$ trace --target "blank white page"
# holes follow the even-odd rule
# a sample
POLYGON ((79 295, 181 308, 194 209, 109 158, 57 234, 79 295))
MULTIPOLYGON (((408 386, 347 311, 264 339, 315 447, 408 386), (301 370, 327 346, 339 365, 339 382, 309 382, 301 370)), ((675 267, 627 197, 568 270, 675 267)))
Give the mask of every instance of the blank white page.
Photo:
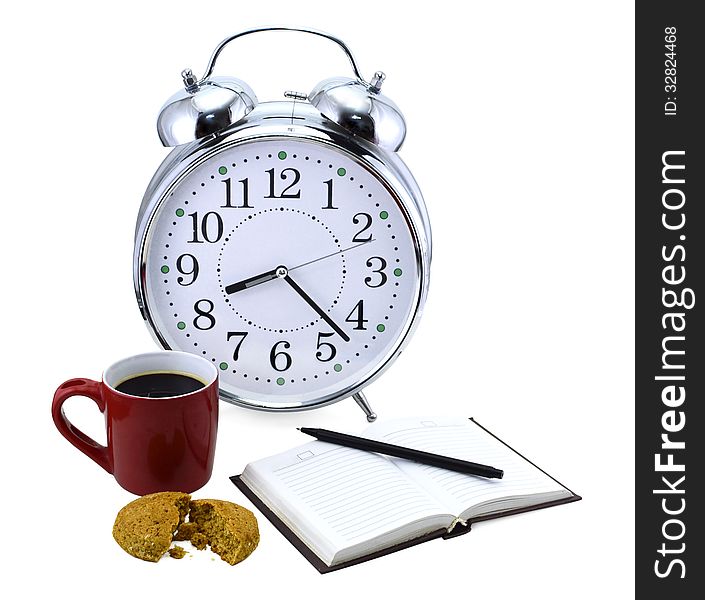
MULTIPOLYGON (((256 491, 285 523, 300 535, 304 542, 328 563, 339 549, 351 547, 431 516, 444 515, 445 526, 449 526, 448 510, 406 476, 388 459, 376 454, 316 441, 275 456, 248 464, 241 478, 256 491)), ((442 527, 435 518, 435 529, 442 527)))
MULTIPOLYGON (((504 471, 503 479, 489 479, 425 465, 402 459, 391 459, 396 465, 436 497, 456 515, 475 516, 508 507, 503 500, 526 497, 525 505, 534 503, 538 497, 544 500, 569 496, 570 492, 472 421, 468 419, 448 417, 418 417, 371 425, 364 431, 364 436, 389 443, 492 466, 504 471), (467 510, 481 505, 479 510, 467 510)), ((513 501, 512 506, 520 506, 522 502, 513 501)))

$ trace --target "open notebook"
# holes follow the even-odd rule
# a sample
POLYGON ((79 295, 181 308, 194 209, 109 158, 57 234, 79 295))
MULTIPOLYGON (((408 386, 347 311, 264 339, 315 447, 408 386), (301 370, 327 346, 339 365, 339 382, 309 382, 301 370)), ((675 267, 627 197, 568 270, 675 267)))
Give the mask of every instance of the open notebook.
POLYGON ((493 466, 504 470, 504 479, 488 479, 424 465, 405 460, 316 441, 292 449, 286 452, 248 464, 242 475, 230 478, 320 572, 328 572, 438 537, 451 537, 468 531, 471 522, 573 501, 581 499, 470 418, 429 417, 404 419, 374 424, 363 431, 364 437, 493 466))

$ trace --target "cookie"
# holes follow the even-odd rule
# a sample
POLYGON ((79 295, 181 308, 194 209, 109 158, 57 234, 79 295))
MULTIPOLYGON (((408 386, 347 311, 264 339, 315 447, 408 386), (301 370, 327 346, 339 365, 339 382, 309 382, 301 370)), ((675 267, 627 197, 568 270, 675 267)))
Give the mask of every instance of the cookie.
POLYGON ((231 565, 237 564, 249 556, 257 547, 259 540, 259 532, 256 518, 252 512, 243 507, 228 501, 208 499, 190 501, 189 523, 185 524, 189 526, 189 531, 193 532, 190 538, 193 544, 200 549, 206 540, 214 552, 231 565), (191 525, 195 526, 195 533, 191 525))
POLYGON ((125 551, 133 556, 147 561, 156 562, 169 550, 174 533, 183 522, 189 511, 189 505, 190 495, 179 492, 160 492, 141 497, 129 503, 118 512, 113 528, 113 536, 116 541, 125 551))

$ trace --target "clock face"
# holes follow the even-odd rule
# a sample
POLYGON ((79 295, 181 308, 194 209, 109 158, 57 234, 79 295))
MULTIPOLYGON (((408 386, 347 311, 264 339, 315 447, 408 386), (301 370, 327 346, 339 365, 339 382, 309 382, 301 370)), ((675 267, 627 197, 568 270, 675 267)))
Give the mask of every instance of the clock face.
POLYGON ((300 140, 273 139, 243 143, 220 151, 193 169, 163 199, 147 234, 144 259, 146 304, 154 326, 168 347, 202 355, 219 367, 221 391, 227 396, 265 407, 295 408, 337 397, 374 375, 393 355, 411 324, 419 301, 420 279, 417 245, 402 207, 375 174, 343 152, 326 145, 300 140))

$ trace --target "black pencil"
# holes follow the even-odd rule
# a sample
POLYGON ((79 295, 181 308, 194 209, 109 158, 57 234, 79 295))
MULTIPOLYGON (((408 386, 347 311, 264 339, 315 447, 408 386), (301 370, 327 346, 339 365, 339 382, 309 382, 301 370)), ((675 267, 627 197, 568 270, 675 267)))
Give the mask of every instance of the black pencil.
POLYGON ((489 478, 503 478, 504 471, 490 466, 462 460, 369 439, 317 428, 298 428, 301 432, 314 437, 322 441, 356 449, 384 454, 462 473, 489 478))

